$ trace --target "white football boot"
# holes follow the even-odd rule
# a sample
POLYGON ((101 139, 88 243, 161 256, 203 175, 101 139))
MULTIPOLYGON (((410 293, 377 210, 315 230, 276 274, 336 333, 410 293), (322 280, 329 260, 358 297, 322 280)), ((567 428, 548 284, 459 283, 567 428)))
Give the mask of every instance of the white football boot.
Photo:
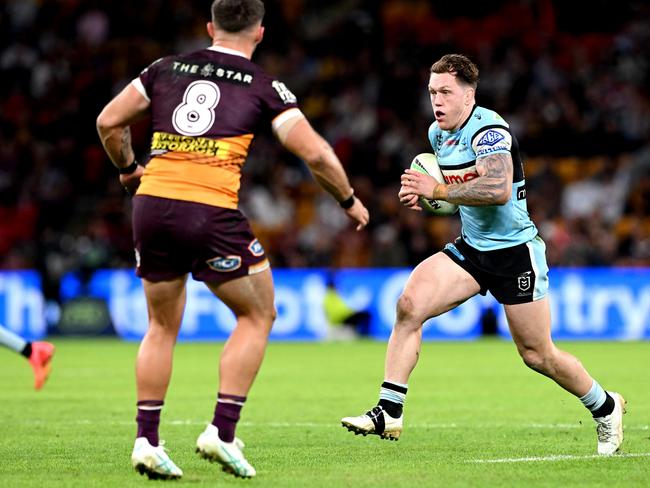
POLYGON ((403 424, 403 415, 397 418, 391 417, 381 406, 377 406, 360 416, 354 417, 346 417, 341 420, 342 426, 355 433, 355 435, 361 434, 365 436, 369 434, 379 435, 383 439, 393 440, 397 441, 401 435, 403 424))
POLYGON ((135 440, 134 448, 131 457, 132 465, 141 475, 146 473, 149 479, 178 479, 182 477, 183 473, 181 469, 170 459, 162 444, 156 447, 152 446, 146 437, 140 437, 135 440))
POLYGON ((619 394, 614 392, 608 392, 615 402, 615 407, 611 414, 603 417, 595 418, 597 426, 598 447, 597 450, 599 455, 611 455, 617 452, 620 448, 624 438, 623 425, 623 415, 626 411, 625 409, 626 403, 625 399, 619 394))
POLYGON ((225 442, 220 439, 218 433, 218 428, 210 423, 197 439, 196 452, 203 458, 221 464, 224 471, 232 474, 237 477, 250 478, 256 476, 256 471, 248 462, 243 455, 244 444, 240 439, 236 438, 231 442, 225 442))

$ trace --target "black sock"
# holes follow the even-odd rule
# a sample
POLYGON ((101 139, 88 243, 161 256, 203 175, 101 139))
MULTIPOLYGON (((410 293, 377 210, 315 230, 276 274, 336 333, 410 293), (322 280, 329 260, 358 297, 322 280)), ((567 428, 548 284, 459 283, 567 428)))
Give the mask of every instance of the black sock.
POLYGON ((27 342, 25 346, 21 352, 22 353, 20 354, 29 359, 32 353, 32 346, 31 342, 27 342))
POLYGON ((385 380, 381 385, 378 405, 382 407, 391 417, 396 418, 400 417, 402 414, 404 401, 408 390, 406 385, 396 384, 385 380))
POLYGON ((391 417, 396 418, 401 417, 403 409, 403 405, 384 399, 379 399, 378 405, 382 407, 391 417))
POLYGON ((592 416, 595 418, 603 417, 611 414, 615 407, 615 401, 611 395, 607 392, 605 392, 606 396, 605 402, 596 410, 592 412, 592 416))

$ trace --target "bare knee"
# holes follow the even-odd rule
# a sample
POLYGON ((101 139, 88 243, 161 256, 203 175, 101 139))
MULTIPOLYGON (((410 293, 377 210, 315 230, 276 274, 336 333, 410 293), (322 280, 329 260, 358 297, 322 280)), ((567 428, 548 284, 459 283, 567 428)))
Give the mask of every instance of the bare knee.
POLYGON ((273 324, 277 316, 277 312, 276 307, 272 306, 265 309, 257 310, 246 315, 241 316, 240 318, 254 328, 264 331, 267 333, 271 330, 273 324))
POLYGON ((148 328, 146 334, 150 339, 161 340, 159 341, 171 340, 175 341, 180 327, 180 323, 171 323, 150 319, 148 328))
POLYGON ((399 298, 397 304, 397 319, 395 325, 396 328, 403 328, 416 329, 421 327, 424 319, 418 312, 417 307, 412 298, 406 294, 402 294, 399 298))
POLYGON ((536 350, 532 349, 520 349, 519 353, 525 365, 534 370, 540 372, 543 370, 544 363, 544 359, 542 355, 536 350))
POLYGON ((553 377, 555 369, 555 357, 552 349, 520 348, 519 353, 524 363, 531 369, 542 374, 553 377))

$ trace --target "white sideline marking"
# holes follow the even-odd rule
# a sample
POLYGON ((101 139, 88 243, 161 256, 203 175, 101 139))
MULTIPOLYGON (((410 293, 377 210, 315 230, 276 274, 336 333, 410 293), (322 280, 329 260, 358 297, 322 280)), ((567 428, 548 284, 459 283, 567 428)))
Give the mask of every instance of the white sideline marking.
POLYGON ((622 453, 609 456, 605 456, 596 454, 592 455, 556 455, 537 457, 509 458, 495 459, 477 459, 465 461, 467 463, 485 464, 502 463, 542 462, 551 462, 569 460, 609 459, 645 457, 650 457, 650 453, 622 453))
MULTIPOLYGON (((498 424, 460 425, 456 423, 407 423, 405 427, 416 429, 452 429, 499 428, 503 427, 543 429, 580 429, 586 426, 579 424, 541 424, 537 423, 527 424, 498 424)), ((251 427, 290 428, 300 427, 317 428, 328 428, 339 425, 338 419, 333 422, 324 423, 322 422, 253 422, 241 421, 239 425, 251 427)), ((207 420, 172 420, 164 423, 171 425, 202 425, 207 423, 207 420)), ((636 430, 650 430, 650 425, 639 425, 635 426, 626 426, 625 431, 636 430)), ((128 422, 115 422, 124 425, 130 425, 134 422, 128 422)))
MULTIPOLYGON (((506 423, 474 424, 442 423, 411 423, 407 422, 405 427, 416 429, 478 429, 501 428, 542 429, 580 429, 591 426, 590 422, 582 423, 562 423, 554 424, 530 423, 526 424, 506 423)), ((303 427, 320 428, 331 428, 340 426, 339 419, 333 419, 332 422, 253 422, 243 421, 238 424, 251 427, 288 428, 299 428, 303 427)), ((163 425, 207 425, 210 419, 206 418, 202 420, 190 419, 179 419, 162 421, 163 425)), ((86 419, 80 419, 72 421, 62 421, 54 423, 70 425, 91 425, 98 424, 98 421, 86 419)), ((15 423, 34 425, 50 424, 53 422, 40 419, 26 419, 15 423)), ((637 425, 625 426, 625 431, 650 431, 650 425, 637 425)), ((105 425, 134 425, 133 420, 117 420, 115 421, 101 421, 105 425)))

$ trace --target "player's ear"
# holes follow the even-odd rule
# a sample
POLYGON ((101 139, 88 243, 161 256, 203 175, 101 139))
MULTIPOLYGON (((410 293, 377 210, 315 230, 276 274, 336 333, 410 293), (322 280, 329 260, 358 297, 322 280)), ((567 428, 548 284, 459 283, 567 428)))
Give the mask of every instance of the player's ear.
POLYGON ((211 39, 214 39, 215 33, 215 28, 213 23, 212 22, 208 22, 206 25, 207 31, 211 39))
POLYGON ((475 91, 474 88, 470 87, 465 91, 464 98, 465 105, 468 105, 473 104, 473 99, 475 91))
POLYGON ((262 41, 264 34, 265 29, 264 26, 260 25, 255 36, 255 43, 258 44, 262 41))

